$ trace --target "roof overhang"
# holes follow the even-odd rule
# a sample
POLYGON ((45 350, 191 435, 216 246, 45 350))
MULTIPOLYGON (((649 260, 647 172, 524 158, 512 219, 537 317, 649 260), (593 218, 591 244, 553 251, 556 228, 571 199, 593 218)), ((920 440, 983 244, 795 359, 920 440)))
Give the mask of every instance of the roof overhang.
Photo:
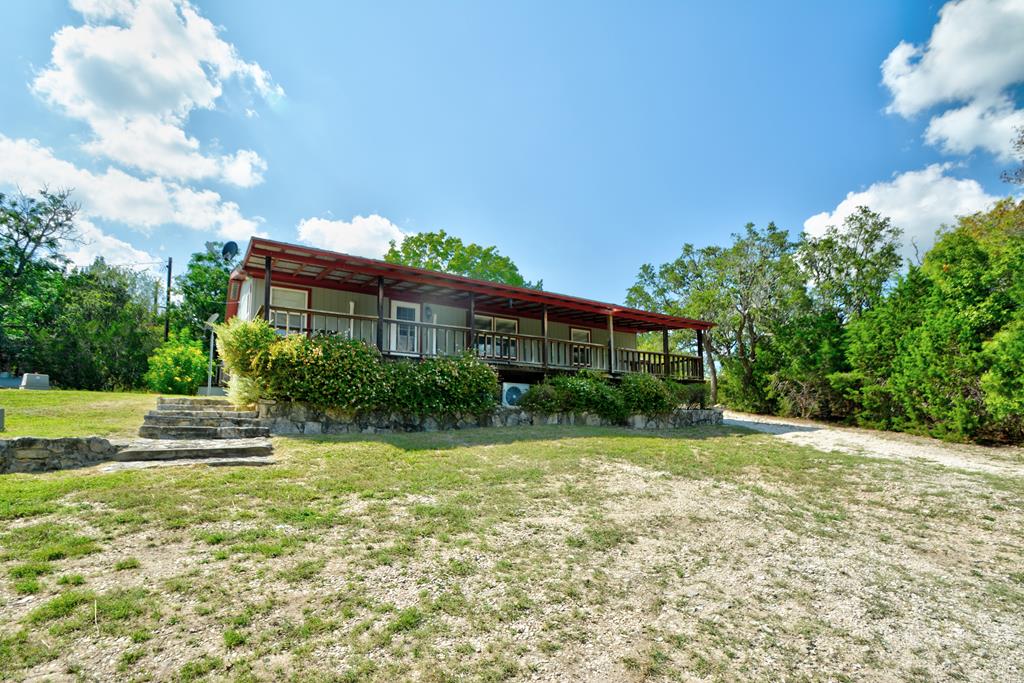
POLYGON ((606 327, 608 315, 612 315, 618 330, 641 332, 682 329, 707 330, 715 325, 711 322, 657 313, 583 298, 486 281, 305 246, 253 237, 237 270, 258 278, 264 277, 266 257, 272 258, 271 279, 280 283, 361 292, 373 294, 377 292, 378 279, 382 277, 387 297, 417 299, 465 307, 472 293, 479 311, 539 318, 544 308, 548 309, 549 319, 593 327, 606 327))

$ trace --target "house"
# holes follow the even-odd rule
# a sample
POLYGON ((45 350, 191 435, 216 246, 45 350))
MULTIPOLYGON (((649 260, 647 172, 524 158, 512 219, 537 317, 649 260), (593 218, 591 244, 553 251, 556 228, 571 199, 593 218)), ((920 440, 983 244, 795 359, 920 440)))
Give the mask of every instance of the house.
POLYGON ((304 246, 253 237, 240 264, 230 277, 226 317, 263 318, 282 334, 341 335, 377 346, 386 358, 420 358, 456 355, 469 350, 497 369, 503 381, 532 382, 547 374, 588 368, 613 377, 629 373, 644 373, 687 381, 704 381, 702 357, 669 352, 669 330, 694 329, 698 342, 713 323, 651 312, 555 293, 485 281, 304 246), (637 334, 660 332, 662 351, 638 350, 637 334))

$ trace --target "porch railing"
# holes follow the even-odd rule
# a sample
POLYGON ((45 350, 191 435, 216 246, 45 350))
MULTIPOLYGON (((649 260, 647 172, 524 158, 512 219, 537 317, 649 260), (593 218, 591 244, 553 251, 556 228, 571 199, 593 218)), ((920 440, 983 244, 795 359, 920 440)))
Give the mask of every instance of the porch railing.
MULTIPOLYGON (((269 324, 281 334, 328 335, 360 340, 370 345, 377 345, 378 328, 382 331, 380 349, 386 354, 399 357, 436 357, 457 355, 469 350, 491 364, 543 369, 568 370, 590 369, 606 373, 643 373, 679 379, 702 379, 700 358, 694 356, 627 349, 615 349, 615 368, 610 367, 608 345, 577 342, 540 336, 479 330, 472 330, 468 327, 378 317, 370 315, 348 314, 312 309, 299 309, 274 306, 270 308, 269 324)), ((255 317, 264 316, 261 305, 255 317)))

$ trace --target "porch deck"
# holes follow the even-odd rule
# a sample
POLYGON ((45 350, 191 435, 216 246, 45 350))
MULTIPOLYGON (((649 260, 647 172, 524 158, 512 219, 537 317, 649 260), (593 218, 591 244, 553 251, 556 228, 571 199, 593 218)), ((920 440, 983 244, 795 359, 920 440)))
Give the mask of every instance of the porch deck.
POLYGON ((397 358, 427 358, 459 355, 467 350, 498 369, 538 372, 592 370, 609 375, 641 373, 685 381, 704 381, 702 359, 693 355, 619 348, 606 344, 588 343, 535 335, 476 330, 469 327, 303 308, 270 307, 269 315, 264 315, 264 307, 260 306, 255 317, 265 317, 272 327, 283 334, 334 335, 360 340, 379 349, 385 356, 397 358))

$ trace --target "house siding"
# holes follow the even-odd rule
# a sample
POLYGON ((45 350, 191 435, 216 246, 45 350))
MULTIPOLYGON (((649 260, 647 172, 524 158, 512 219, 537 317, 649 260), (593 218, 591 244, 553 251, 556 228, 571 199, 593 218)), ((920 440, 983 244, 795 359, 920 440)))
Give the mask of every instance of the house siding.
MULTIPOLYGON (((358 315, 377 316, 377 301, 375 295, 324 288, 312 287, 310 299, 310 309, 348 314, 350 302, 354 302, 354 313, 358 315)), ((250 277, 243 282, 238 316, 247 319, 253 318, 264 300, 264 280, 250 277), (248 292, 248 306, 244 306, 244 296, 248 292)), ((430 306, 434 315, 433 322, 440 325, 468 326, 468 309, 433 303, 428 300, 420 306, 430 306)), ((592 344, 608 344, 608 331, 606 327, 590 327, 550 321, 548 332, 548 338, 566 340, 570 339, 570 327, 590 329, 592 344)), ((541 319, 494 314, 506 318, 516 318, 519 322, 519 334, 541 336, 541 319)), ((637 337, 635 333, 615 331, 615 348, 636 349, 637 337)), ((385 315, 390 317, 391 299, 385 296, 385 315)), ((488 312, 481 312, 482 315, 493 315, 488 312)), ((287 288, 292 286, 284 284, 280 286, 287 288)))

